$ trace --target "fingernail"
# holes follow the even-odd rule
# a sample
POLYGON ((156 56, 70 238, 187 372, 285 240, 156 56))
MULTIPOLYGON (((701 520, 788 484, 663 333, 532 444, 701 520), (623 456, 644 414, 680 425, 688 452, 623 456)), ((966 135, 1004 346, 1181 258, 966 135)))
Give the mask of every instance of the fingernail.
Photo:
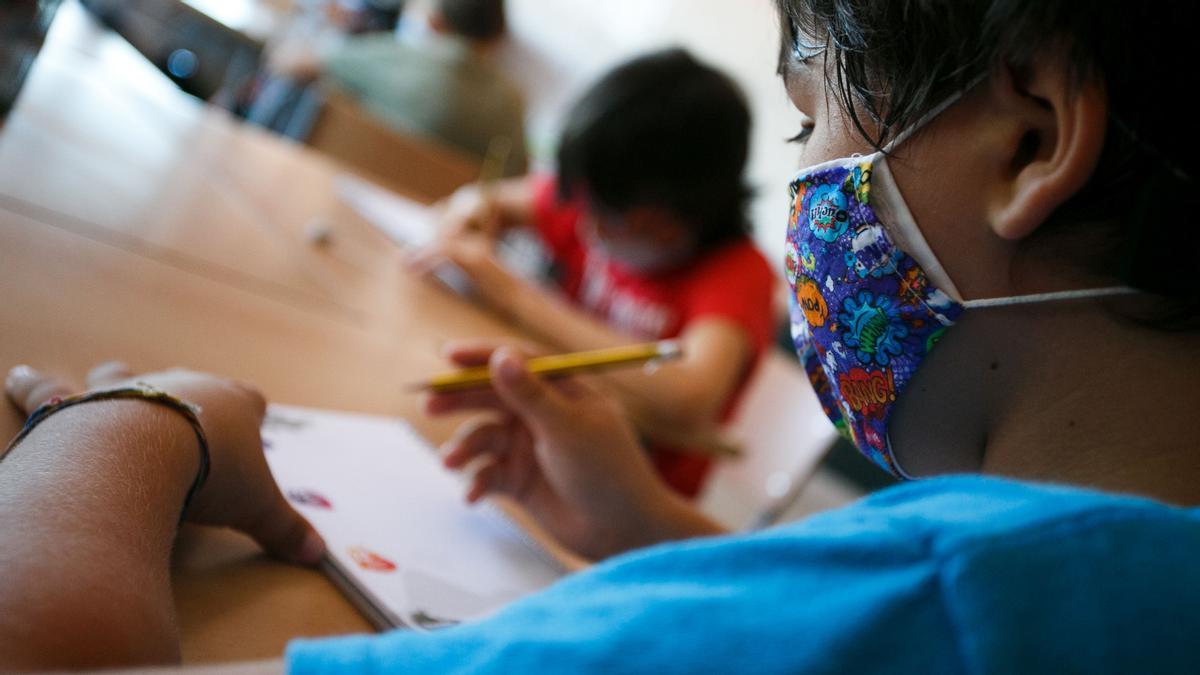
POLYGON ((6 388, 13 388, 20 380, 28 380, 36 375, 36 371, 27 365, 22 364, 14 367, 10 370, 6 378, 5 384, 6 388))
POLYGON ((498 376, 507 383, 512 384, 520 381, 524 373, 521 365, 514 356, 506 352, 501 355, 498 366, 498 376))
POLYGON ((300 562, 307 565, 315 565, 319 563, 324 555, 326 550, 325 542, 315 530, 310 529, 306 535, 298 556, 300 562))

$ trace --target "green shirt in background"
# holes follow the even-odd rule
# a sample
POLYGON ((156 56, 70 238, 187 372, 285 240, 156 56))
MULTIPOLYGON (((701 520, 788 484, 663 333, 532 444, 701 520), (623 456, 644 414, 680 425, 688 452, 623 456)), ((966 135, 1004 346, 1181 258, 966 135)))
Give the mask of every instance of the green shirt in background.
POLYGON ((524 107, 522 93, 496 66, 477 54, 464 39, 439 35, 412 44, 398 40, 391 34, 352 38, 325 59, 323 76, 345 89, 371 113, 386 123, 403 131, 436 138, 482 160, 493 138, 507 135, 513 144, 506 166, 506 175, 519 175, 525 171, 524 107))

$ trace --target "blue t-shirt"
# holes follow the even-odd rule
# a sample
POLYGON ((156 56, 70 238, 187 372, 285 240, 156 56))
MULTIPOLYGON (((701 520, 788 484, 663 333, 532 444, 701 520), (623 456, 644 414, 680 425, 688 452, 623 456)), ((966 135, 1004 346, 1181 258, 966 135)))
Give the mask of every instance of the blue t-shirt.
POLYGON ((922 673, 1200 672, 1200 511, 1174 508, 1142 499, 978 477, 955 477, 921 481, 892 488, 848 507, 791 525, 755 533, 664 545, 622 556, 571 577, 482 621, 429 634, 398 631, 383 635, 294 642, 287 651, 289 672, 419 672, 458 673, 592 672, 831 673, 862 672, 922 673))

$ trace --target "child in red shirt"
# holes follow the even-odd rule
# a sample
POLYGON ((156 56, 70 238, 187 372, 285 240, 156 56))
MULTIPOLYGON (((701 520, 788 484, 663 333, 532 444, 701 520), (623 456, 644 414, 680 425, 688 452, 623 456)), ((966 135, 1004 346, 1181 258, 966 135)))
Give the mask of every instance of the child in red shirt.
POLYGON ((570 112, 560 143, 558 176, 531 176, 501 183, 484 193, 472 185, 457 192, 446 207, 448 235, 421 257, 425 267, 450 258, 470 276, 480 300, 554 347, 569 350, 591 349, 649 339, 678 338, 685 356, 650 373, 627 371, 604 374, 649 439, 651 456, 662 478, 684 496, 696 497, 712 462, 669 429, 708 430, 727 418, 760 353, 771 343, 773 328, 771 307, 775 276, 750 239, 744 209, 749 192, 743 183, 750 115, 735 84, 679 49, 638 58, 612 71, 589 90, 570 112), (547 250, 557 291, 552 293, 516 278, 497 263, 492 255, 495 239, 508 228, 530 226, 547 250))

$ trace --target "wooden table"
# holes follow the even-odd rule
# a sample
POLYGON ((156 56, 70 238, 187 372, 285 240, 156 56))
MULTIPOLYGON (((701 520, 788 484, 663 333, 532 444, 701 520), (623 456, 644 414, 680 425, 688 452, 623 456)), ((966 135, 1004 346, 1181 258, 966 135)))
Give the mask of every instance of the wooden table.
MULTIPOLYGON (((510 334, 502 325, 404 273, 396 249, 337 200, 332 182, 340 169, 310 152, 243 126, 181 94, 122 40, 97 27, 76 4, 64 4, 13 112, 0 128, 0 270, 5 300, 0 306, 0 367, 27 363, 79 379, 97 361, 119 357, 140 371, 182 365, 254 382, 272 401, 404 416, 435 441, 447 437, 453 421, 434 423, 416 414, 416 399, 398 386, 443 367, 437 349, 454 336, 510 334), (332 246, 318 250, 306 242, 305 229, 317 217, 334 224, 332 246)), ((177 558, 176 584, 185 662, 277 657, 292 637, 369 630, 368 625, 320 574, 268 561, 249 540, 231 533, 197 528, 184 533, 177 558)), ((6 406, 0 416, 0 436, 11 437, 21 420, 6 406)))

